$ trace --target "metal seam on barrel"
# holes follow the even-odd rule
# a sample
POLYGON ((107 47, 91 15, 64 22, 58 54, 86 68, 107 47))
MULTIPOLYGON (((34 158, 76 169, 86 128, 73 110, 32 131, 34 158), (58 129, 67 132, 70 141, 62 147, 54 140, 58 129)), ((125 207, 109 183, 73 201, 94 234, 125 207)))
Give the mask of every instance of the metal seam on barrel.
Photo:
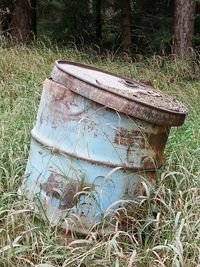
POLYGON ((46 147, 48 147, 46 148, 53 151, 51 152, 55 152, 59 154, 64 154, 71 157, 76 158, 81 160, 86 161, 92 164, 100 165, 112 168, 120 167, 124 169, 135 171, 155 171, 155 169, 162 167, 162 165, 156 166, 154 167, 156 168, 152 168, 146 169, 148 168, 142 168, 130 167, 126 165, 121 164, 123 165, 116 164, 100 161, 89 159, 78 155, 74 153, 69 152, 61 149, 62 148, 56 147, 52 144, 49 143, 46 138, 43 138, 36 133, 36 130, 35 132, 34 129, 31 131, 31 135, 34 140, 40 144, 46 147))

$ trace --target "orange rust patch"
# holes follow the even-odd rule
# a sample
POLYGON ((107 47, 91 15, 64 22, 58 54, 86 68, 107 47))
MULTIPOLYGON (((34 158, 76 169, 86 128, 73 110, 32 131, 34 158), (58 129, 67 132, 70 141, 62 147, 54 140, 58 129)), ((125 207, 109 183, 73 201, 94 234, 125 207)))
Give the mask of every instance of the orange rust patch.
POLYGON ((80 188, 78 181, 74 179, 70 179, 65 181, 64 177, 61 176, 54 172, 52 172, 45 183, 41 184, 41 187, 44 192, 46 192, 47 195, 53 198, 60 199, 61 201, 60 206, 59 208, 63 209, 72 207, 74 203, 74 196, 79 190, 79 186, 80 188))
POLYGON ((48 86, 47 90, 49 90, 48 94, 49 96, 49 100, 47 104, 49 108, 49 109, 52 113, 52 117, 55 117, 54 123, 56 125, 62 121, 74 120, 78 120, 82 119, 82 118, 85 113, 85 108, 76 112, 71 111, 71 106, 77 106, 77 104, 75 100, 77 94, 61 85, 56 84, 56 86, 52 86, 55 84, 48 86))
POLYGON ((156 132, 157 133, 147 133, 135 130, 133 131, 128 131, 127 129, 121 128, 117 128, 115 135, 114 142, 115 144, 120 145, 121 145, 127 148, 127 152, 131 147, 136 147, 140 149, 147 149, 153 152, 149 154, 152 154, 148 157, 144 157, 142 161, 143 167, 145 169, 149 169, 159 167, 161 167, 163 163, 164 149, 168 138, 169 132, 169 128, 167 127, 161 127, 157 126, 158 128, 156 132))
POLYGON ((75 197, 75 196, 78 192, 83 191, 88 191, 93 189, 93 185, 91 185, 87 183, 81 184, 77 179, 65 177, 56 173, 57 172, 52 172, 48 178, 47 181, 42 184, 41 185, 41 189, 45 192, 47 196, 60 200, 59 208, 62 209, 72 208, 79 200, 80 199, 75 197))
MULTIPOLYGON (((156 164, 158 167, 162 166, 163 162, 164 154, 164 150, 168 137, 169 133, 169 129, 167 128, 165 128, 165 131, 155 134, 151 134, 149 138, 149 143, 151 147, 155 154, 155 158, 156 164)), ((149 162, 145 163, 148 164, 148 163, 149 162)))
POLYGON ((114 140, 114 143, 118 145, 122 145, 128 147, 137 145, 138 146, 142 149, 144 149, 146 146, 146 142, 144 137, 140 131, 135 131, 137 130, 131 131, 126 130, 128 129, 121 128, 117 128, 114 140))

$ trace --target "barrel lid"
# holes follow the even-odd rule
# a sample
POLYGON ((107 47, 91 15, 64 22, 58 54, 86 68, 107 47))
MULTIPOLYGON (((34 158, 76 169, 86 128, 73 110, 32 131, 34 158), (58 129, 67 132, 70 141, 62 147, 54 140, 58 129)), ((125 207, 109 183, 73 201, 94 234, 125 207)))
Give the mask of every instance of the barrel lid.
POLYGON ((86 97, 94 101, 109 107, 136 117, 156 124, 167 125, 181 125, 184 121, 187 111, 187 110, 184 104, 175 98, 155 89, 150 86, 135 80, 131 79, 105 71, 99 69, 88 65, 67 61, 58 60, 55 64, 55 67, 52 72, 52 78, 57 82, 69 87, 69 89, 86 97), (83 83, 79 82, 79 84, 75 83, 68 83, 73 80, 74 81, 82 81, 83 83), (121 99, 121 109, 119 102, 121 99), (166 121, 166 119, 171 119, 171 121, 166 121), (116 99, 118 100, 118 104, 116 103, 116 99))

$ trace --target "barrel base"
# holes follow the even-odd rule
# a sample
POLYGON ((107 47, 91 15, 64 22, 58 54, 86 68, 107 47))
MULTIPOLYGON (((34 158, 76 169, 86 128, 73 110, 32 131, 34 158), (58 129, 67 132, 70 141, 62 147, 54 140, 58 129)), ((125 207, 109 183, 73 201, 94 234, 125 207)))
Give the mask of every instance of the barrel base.
POLYGON ((21 190, 30 200, 34 200, 43 211, 51 223, 56 224, 61 224, 64 228, 81 233, 86 233, 93 227, 100 222, 104 220, 108 213, 108 218, 112 218, 112 213, 124 203, 130 201, 134 202, 138 195, 142 194, 141 187, 141 176, 147 177, 148 175, 155 176, 155 172, 133 172, 119 167, 114 169, 104 166, 92 164, 91 163, 80 159, 69 157, 66 155, 59 155, 50 150, 34 140, 32 141, 29 158, 25 174, 25 178, 21 190))

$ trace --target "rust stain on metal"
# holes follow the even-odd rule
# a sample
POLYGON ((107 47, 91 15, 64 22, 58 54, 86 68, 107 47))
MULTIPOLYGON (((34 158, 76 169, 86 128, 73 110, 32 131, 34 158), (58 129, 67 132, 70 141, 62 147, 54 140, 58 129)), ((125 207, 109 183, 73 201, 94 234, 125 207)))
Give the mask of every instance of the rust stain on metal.
POLYGON ((130 152, 132 147, 136 147, 142 149, 148 149, 152 151, 151 155, 149 156, 145 156, 142 161, 142 165, 144 169, 149 169, 158 167, 162 166, 163 162, 163 158, 164 150, 168 137, 169 133, 169 127, 155 126, 154 133, 145 132, 135 130, 133 131, 129 131, 126 129, 121 128, 117 128, 114 140, 113 142, 118 145, 121 145, 127 148, 127 153, 129 153, 130 152), (152 155, 154 155, 154 157, 150 156, 152 155))
MULTIPOLYGON (((78 192, 83 191, 89 191, 95 188, 94 187, 94 186, 87 183, 82 183, 75 179, 71 178, 64 177, 54 172, 52 172, 45 183, 41 184, 41 188, 46 194, 46 195, 56 199, 60 200, 59 208, 62 209, 66 209, 71 208, 80 200, 74 197, 78 192)), ((79 196, 80 197, 81 193, 79 196)))
POLYGON ((78 120, 82 119, 82 118, 85 113, 85 109, 75 112, 71 110, 71 105, 76 106, 76 104, 75 100, 77 96, 78 95, 74 92, 63 86, 59 84, 54 83, 50 80, 46 81, 45 80, 47 87, 46 85, 46 90, 48 90, 49 99, 49 104, 50 108, 52 111, 52 115, 56 116, 56 120, 61 119, 62 121, 73 120, 78 120))
POLYGON ((146 145, 145 146, 145 142, 146 144, 144 136, 142 135, 140 131, 135 131, 137 130, 131 131, 126 130, 128 129, 121 128, 117 128, 114 140, 114 143, 118 145, 122 145, 126 147, 134 146, 135 145, 139 145, 137 146, 143 149, 146 145))
POLYGON ((155 156, 155 157, 146 156, 144 157, 143 157, 142 161, 142 165, 144 169, 155 168, 160 168, 158 167, 162 166, 163 162, 164 161, 159 158, 155 156))
POLYGON ((156 134, 151 134, 149 137, 149 142, 152 147, 156 149, 154 150, 163 150, 166 144, 168 137, 169 133, 169 129, 167 128, 165 128, 165 131, 160 132, 156 134))
MULTIPOLYGON (((169 133, 169 128, 167 127, 165 127, 164 131, 159 132, 156 134, 151 134, 149 137, 149 143, 151 147, 151 148, 155 153, 155 159, 156 167, 158 166, 162 166, 163 162, 164 154, 164 149, 167 142, 168 137, 169 133)), ((148 169, 150 167, 155 163, 151 161, 153 160, 152 159, 148 158, 144 162, 143 166, 148 169)))
POLYGON ((61 200, 59 208, 62 209, 71 208, 74 204, 74 197, 77 192, 79 192, 79 184, 77 180, 73 179, 70 178, 67 182, 67 179, 64 183, 64 179, 66 179, 60 175, 59 175, 54 172, 50 174, 50 175, 45 183, 41 184, 41 188, 47 195, 61 200))

